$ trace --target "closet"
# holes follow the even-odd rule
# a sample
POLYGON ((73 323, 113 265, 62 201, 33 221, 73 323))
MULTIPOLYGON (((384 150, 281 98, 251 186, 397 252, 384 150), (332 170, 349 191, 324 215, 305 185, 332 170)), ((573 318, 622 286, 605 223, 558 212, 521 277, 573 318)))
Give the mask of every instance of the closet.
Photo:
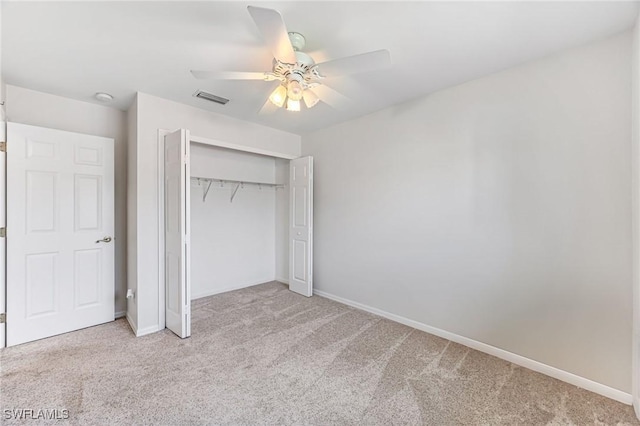
POLYGON ((306 296, 312 296, 312 180, 313 166, 311 157, 289 158, 283 155, 192 136, 188 130, 182 129, 165 135, 161 188, 163 211, 163 252, 165 325, 182 338, 190 336, 191 300, 275 280, 288 283, 291 290, 306 296))

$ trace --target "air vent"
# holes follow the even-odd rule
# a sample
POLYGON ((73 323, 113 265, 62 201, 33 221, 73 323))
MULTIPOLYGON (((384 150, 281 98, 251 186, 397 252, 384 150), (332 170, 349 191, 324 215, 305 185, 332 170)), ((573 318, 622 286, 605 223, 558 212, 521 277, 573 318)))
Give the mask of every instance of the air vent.
POLYGON ((223 105, 227 104, 230 100, 210 93, 199 90, 192 95, 196 97, 223 105))

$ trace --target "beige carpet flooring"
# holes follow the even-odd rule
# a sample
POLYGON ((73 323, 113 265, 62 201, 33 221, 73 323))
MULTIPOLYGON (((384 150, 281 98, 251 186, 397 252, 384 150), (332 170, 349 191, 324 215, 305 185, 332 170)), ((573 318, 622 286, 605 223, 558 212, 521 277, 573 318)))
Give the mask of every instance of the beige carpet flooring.
MULTIPOLYGON (((125 319, 0 351, 0 404, 1 408, 68 409, 71 424, 148 424, 159 425, 208 424, 256 425, 267 424, 361 425, 450 425, 637 424, 633 408, 468 348, 317 296, 308 299, 288 291, 285 285, 274 282, 194 301, 193 308, 192 338, 182 340, 166 331, 135 339, 125 319)), ((0 423, 12 424, 1 411, 0 423)))

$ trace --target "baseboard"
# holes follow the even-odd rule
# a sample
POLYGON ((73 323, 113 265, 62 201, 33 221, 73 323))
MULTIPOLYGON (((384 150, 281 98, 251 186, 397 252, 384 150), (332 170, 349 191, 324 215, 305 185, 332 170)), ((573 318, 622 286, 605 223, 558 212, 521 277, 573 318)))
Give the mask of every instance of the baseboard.
POLYGON ((363 310, 422 331, 435 335, 521 366, 604 396, 629 405, 635 402, 636 412, 640 411, 640 401, 634 401, 631 394, 619 390, 577 375, 499 348, 462 336, 443 330, 394 314, 319 290, 314 290, 314 294, 363 310))
POLYGON ((137 325, 127 313, 125 316, 133 332, 136 337, 139 337, 154 333, 161 330, 158 326, 159 325, 155 325, 140 329, 137 326, 137 325))
POLYGON ((274 280, 288 285, 289 285, 289 280, 284 278, 277 278, 274 280))
POLYGON ((119 312, 115 312, 114 317, 116 319, 122 318, 126 316, 126 311, 117 311, 119 312))
POLYGON ((263 284, 267 282, 274 281, 272 280, 262 280, 262 281, 251 283, 245 284, 239 284, 215 290, 208 292, 202 293, 195 295, 192 294, 191 300, 196 300, 202 298, 211 296, 227 292, 241 289, 258 285, 263 284))
POLYGON ((125 315, 125 317, 131 328, 135 336, 136 335, 137 337, 137 325, 132 319, 127 312, 125 315))
POLYGON ((157 326, 159 325, 154 325, 142 329, 138 329, 136 333, 136 337, 140 337, 157 332, 162 330, 157 326))

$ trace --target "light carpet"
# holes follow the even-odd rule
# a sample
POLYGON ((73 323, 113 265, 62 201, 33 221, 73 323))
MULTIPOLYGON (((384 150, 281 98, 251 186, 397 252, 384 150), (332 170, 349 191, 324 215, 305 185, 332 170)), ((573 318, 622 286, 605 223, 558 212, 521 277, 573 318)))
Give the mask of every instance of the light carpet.
MULTIPOLYGON (((630 407, 469 348, 318 296, 307 298, 291 293, 284 284, 273 282, 194 301, 192 309, 192 338, 181 340, 167 330, 135 339, 125 319, 0 351, 0 407, 69 410, 70 419, 56 424, 151 424, 158 425, 211 424, 251 425, 264 424, 367 425, 448 425, 639 424, 630 407)), ((10 425, 2 411, 0 422, 10 425)))

